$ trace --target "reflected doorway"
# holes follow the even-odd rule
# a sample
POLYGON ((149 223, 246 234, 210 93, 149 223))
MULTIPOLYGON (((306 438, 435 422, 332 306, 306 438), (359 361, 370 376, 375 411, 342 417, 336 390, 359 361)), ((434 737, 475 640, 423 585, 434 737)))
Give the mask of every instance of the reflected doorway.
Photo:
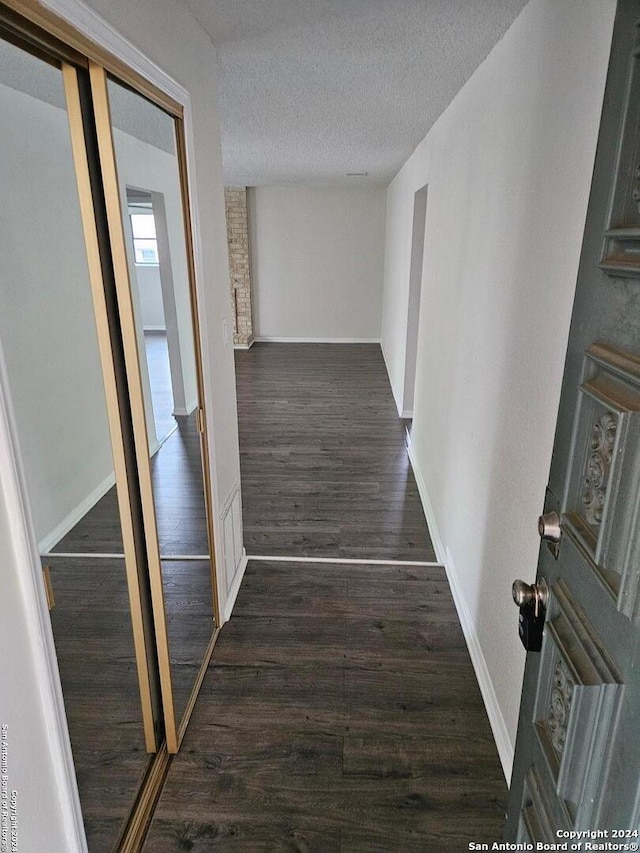
POLYGON ((416 380, 418 340, 423 272, 424 268, 424 255, 428 185, 425 185, 415 193, 413 216, 412 238, 407 323, 405 367, 402 411, 401 416, 409 432, 410 431, 413 415, 415 386, 416 380))
POLYGON ((195 385, 195 376, 185 376, 185 370, 195 370, 189 359, 185 360, 181 347, 178 313, 165 198, 163 193, 127 186, 126 191, 127 216, 123 217, 128 241, 128 258, 134 294, 140 351, 146 355, 142 366, 150 450, 152 456, 178 427, 178 419, 190 416, 197 406, 197 398, 187 390, 195 385))

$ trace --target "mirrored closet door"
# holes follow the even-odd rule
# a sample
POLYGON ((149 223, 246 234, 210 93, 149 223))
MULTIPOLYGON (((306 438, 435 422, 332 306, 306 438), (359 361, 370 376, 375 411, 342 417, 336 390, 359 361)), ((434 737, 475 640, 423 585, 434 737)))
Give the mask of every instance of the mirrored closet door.
POLYGON ((0 224, 0 347, 9 387, 4 388, 14 415, 33 528, 41 557, 81 803, 90 851, 119 850, 136 819, 132 817, 157 774, 157 756, 177 752, 217 635, 218 624, 209 477, 181 112, 171 114, 108 75, 104 67, 52 39, 39 30, 31 40, 31 24, 5 20, 0 7, 0 113, 3 117, 0 224))
POLYGON ((120 246, 119 274, 123 291, 131 303, 130 355, 134 373, 141 375, 141 408, 133 417, 138 430, 140 475, 143 482, 150 481, 151 490, 143 493, 143 503, 150 513, 147 528, 155 527, 156 535, 151 543, 150 564, 157 567, 160 586, 154 608, 155 620, 165 623, 168 642, 166 666, 161 668, 162 688, 173 697, 170 709, 165 702, 167 733, 175 724, 178 739, 209 649, 217 616, 213 581, 212 536, 203 417, 193 273, 188 245, 189 229, 179 123, 174 117, 93 65, 91 76, 101 154, 116 165, 113 176, 104 171, 105 190, 111 192, 110 180, 117 185, 119 210, 109 209, 109 224, 114 254, 120 246))
MULTIPOLYGON (((82 806, 92 850, 110 850, 144 778, 162 726, 160 701, 149 660, 153 638, 145 625, 144 590, 136 558, 130 492, 104 293, 99 275, 92 280, 76 174, 71 125, 80 117, 70 115, 62 66, 47 62, 5 41, 0 41, 0 110, 3 120, 0 180, 3 192, 0 234, 0 335, 35 532, 55 604, 51 619, 82 806)), ((66 87, 73 91, 75 73, 71 68, 66 87)), ((77 90, 71 92, 72 108, 79 106, 77 90)))

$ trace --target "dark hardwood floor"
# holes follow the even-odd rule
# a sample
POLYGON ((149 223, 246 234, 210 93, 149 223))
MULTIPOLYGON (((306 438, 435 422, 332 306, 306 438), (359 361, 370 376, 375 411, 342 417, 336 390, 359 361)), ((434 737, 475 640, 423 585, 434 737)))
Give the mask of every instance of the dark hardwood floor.
POLYGON ((213 605, 211 565, 209 560, 193 560, 189 561, 162 561, 162 570, 169 649, 172 671, 172 683, 176 718, 181 721, 215 626, 213 605))
POLYGON ((124 560, 48 557, 44 562, 50 565, 56 605, 50 613, 85 828, 91 853, 110 853, 128 814, 149 763, 145 746, 124 560))
MULTIPOLYGON (((50 566, 56 602, 51 618, 80 795, 90 853, 109 853, 131 808, 149 761, 145 748, 124 560, 95 557, 49 555, 42 560, 50 566)), ((175 418, 178 426, 152 458, 152 475, 161 555, 165 557, 173 555, 207 555, 208 547, 199 436, 193 416, 175 418)), ((162 568, 176 716, 181 719, 214 628, 210 562, 206 560, 162 560, 162 568)), ((74 554, 120 554, 123 547, 115 486, 55 545, 54 552, 74 554)), ((171 380, 167 370, 154 376, 156 390, 171 380)), ((171 393, 170 386, 163 391, 165 397, 171 393)))
MULTIPOLYGON (((176 417, 177 428, 166 440, 151 459, 151 470, 160 550, 161 556, 180 555, 206 555, 208 551, 207 525, 199 434, 194 415, 176 417)), ((69 552, 122 554, 123 548, 116 490, 114 485, 52 549, 61 553, 69 552)))
MULTIPOLYGON (((223 629, 180 754, 174 759, 144 849, 148 851, 304 852, 467 851, 468 842, 500 838, 507 789, 443 568, 272 562, 250 562, 231 621, 223 629)), ((404 427, 395 410, 379 352, 376 347, 261 345, 237 355, 244 513, 249 551, 295 556, 433 560, 434 555, 406 452, 404 427)), ((146 765, 122 561, 50 557, 58 604, 52 618, 91 853, 108 852, 146 765)), ((152 460, 162 554, 207 553, 198 438, 192 419, 185 418, 152 460)), ((179 703, 185 700, 211 627, 207 563, 163 561, 171 651, 179 703)), ((57 546, 57 551, 118 551, 121 547, 115 495, 112 489, 57 546)))
MULTIPOLYGON (((293 851, 308 853, 435 853, 468 850, 468 842, 500 839, 506 800, 506 784, 443 568, 288 562, 250 560, 232 618, 222 631, 180 754, 174 759, 144 849, 148 853, 176 851, 246 853, 293 851)), ((250 554, 433 561, 434 555, 405 447, 405 427, 397 415, 378 347, 267 344, 236 353, 238 389, 245 543, 250 554)))
POLYGON ((224 627, 180 754, 174 760, 144 848, 147 853, 302 851, 306 853, 424 853, 468 850, 468 842, 500 839, 507 789, 445 574, 442 568, 423 568, 250 562, 231 621, 224 627))
POLYGON ((256 343, 249 351, 236 351, 236 366, 245 546, 249 555, 302 556, 433 561, 435 557, 407 451, 405 429, 397 413, 379 345, 349 345, 256 343))

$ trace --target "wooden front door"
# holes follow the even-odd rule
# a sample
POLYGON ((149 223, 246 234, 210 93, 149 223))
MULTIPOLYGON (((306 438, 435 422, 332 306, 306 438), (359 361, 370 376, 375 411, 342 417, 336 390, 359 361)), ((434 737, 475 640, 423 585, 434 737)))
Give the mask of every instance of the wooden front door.
POLYGON ((549 590, 542 650, 528 653, 505 838, 527 844, 523 849, 581 849, 638 850, 640 821, 640 33, 640 4, 635 0, 619 0, 596 161, 589 204, 552 461, 544 512, 559 514, 560 542, 542 541, 537 580, 545 579, 549 590), (588 842, 623 846, 587 847, 588 842), (568 847, 535 847, 539 843, 568 847))

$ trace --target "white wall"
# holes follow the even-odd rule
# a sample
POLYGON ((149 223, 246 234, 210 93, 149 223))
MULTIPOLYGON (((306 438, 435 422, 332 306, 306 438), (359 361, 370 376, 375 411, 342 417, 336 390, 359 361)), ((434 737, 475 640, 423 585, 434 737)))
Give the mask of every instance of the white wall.
MULTIPOLYGON (((57 10, 139 67, 153 73, 141 51, 189 92, 191 112, 187 116, 188 139, 195 219, 201 316, 203 321, 206 394, 216 519, 225 503, 235 494, 240 479, 232 345, 223 342, 222 323, 232 324, 228 292, 228 263, 216 98, 216 56, 209 38, 190 16, 185 6, 176 0, 163 0, 160 12, 157 0, 90 0, 90 4, 112 25, 106 28, 87 6, 71 0, 47 0, 46 5, 57 10), (124 33, 135 47, 120 40, 117 33, 124 33)), ((11 741, 11 784, 19 790, 20 849, 74 851, 84 850, 67 733, 57 710, 62 706, 50 627, 46 614, 33 531, 19 504, 19 479, 12 463, 15 459, 6 421, 0 416, 0 539, 2 588, 0 630, 0 642, 4 656, 0 702, 0 722, 8 721, 11 741)), ((216 555, 218 565, 224 565, 223 534, 217 521, 216 555)), ((24 188, 34 194, 39 187, 25 174, 24 188)), ((0 414, 6 401, 3 387, 0 391, 0 414)), ((220 590, 224 608, 227 589, 220 590)))
POLYGON ((158 331, 165 330, 165 322, 159 266, 155 265, 143 265, 139 264, 135 266, 136 279, 138 288, 143 326, 144 330, 153 330, 158 331))
POLYGON ((511 601, 511 583, 515 578, 534 579, 539 545, 535 524, 542 507, 550 461, 560 387, 607 66, 615 4, 613 0, 532 0, 424 139, 389 187, 382 343, 396 400, 401 401, 414 192, 428 182, 429 189, 412 447, 414 465, 442 558, 446 562, 507 776, 510 772, 516 732, 524 656, 517 634, 517 610, 511 601))
MULTIPOLYGON (((3 343, 33 517, 41 550, 49 550, 113 484, 113 467, 87 264, 71 152, 66 110, 0 84, 0 109, 12 117, 4 138, 6 156, 0 160, 0 184, 4 187, 0 231, 0 254, 5 260, 0 270, 0 339, 3 343), (15 168, 18 161, 35 180, 38 193, 25 192, 24 171, 15 168)), ((125 225, 130 228, 126 210, 126 185, 145 188, 162 194, 167 223, 170 267, 172 353, 176 350, 172 364, 177 414, 191 413, 197 404, 197 384, 178 166, 176 157, 114 128, 114 134, 124 207, 125 225)), ((137 279, 141 324, 147 319, 154 327, 165 326, 159 267, 135 267, 131 250, 131 274, 137 279)), ((145 359, 141 360, 148 397, 147 415, 151 448, 157 445, 145 359)), ((140 324, 140 347, 145 350, 140 324)), ((62 74, 51 68, 51 77, 62 74)))
POLYGON ((380 187, 353 188, 301 187, 250 187, 248 198, 252 275, 252 303, 256 338, 360 339, 380 340, 385 210, 385 190, 380 187))
MULTIPOLYGON (((6 356, 7 368, 37 538, 47 550, 78 518, 112 483, 113 465, 89 279, 66 111, 0 84, 0 113, 11 117, 3 129, 3 156, 0 160, 0 185, 3 189, 0 216, 0 337, 6 356), (24 182, 28 173, 32 186, 24 182)), ((61 77, 61 72, 51 69, 52 78, 61 77)))

